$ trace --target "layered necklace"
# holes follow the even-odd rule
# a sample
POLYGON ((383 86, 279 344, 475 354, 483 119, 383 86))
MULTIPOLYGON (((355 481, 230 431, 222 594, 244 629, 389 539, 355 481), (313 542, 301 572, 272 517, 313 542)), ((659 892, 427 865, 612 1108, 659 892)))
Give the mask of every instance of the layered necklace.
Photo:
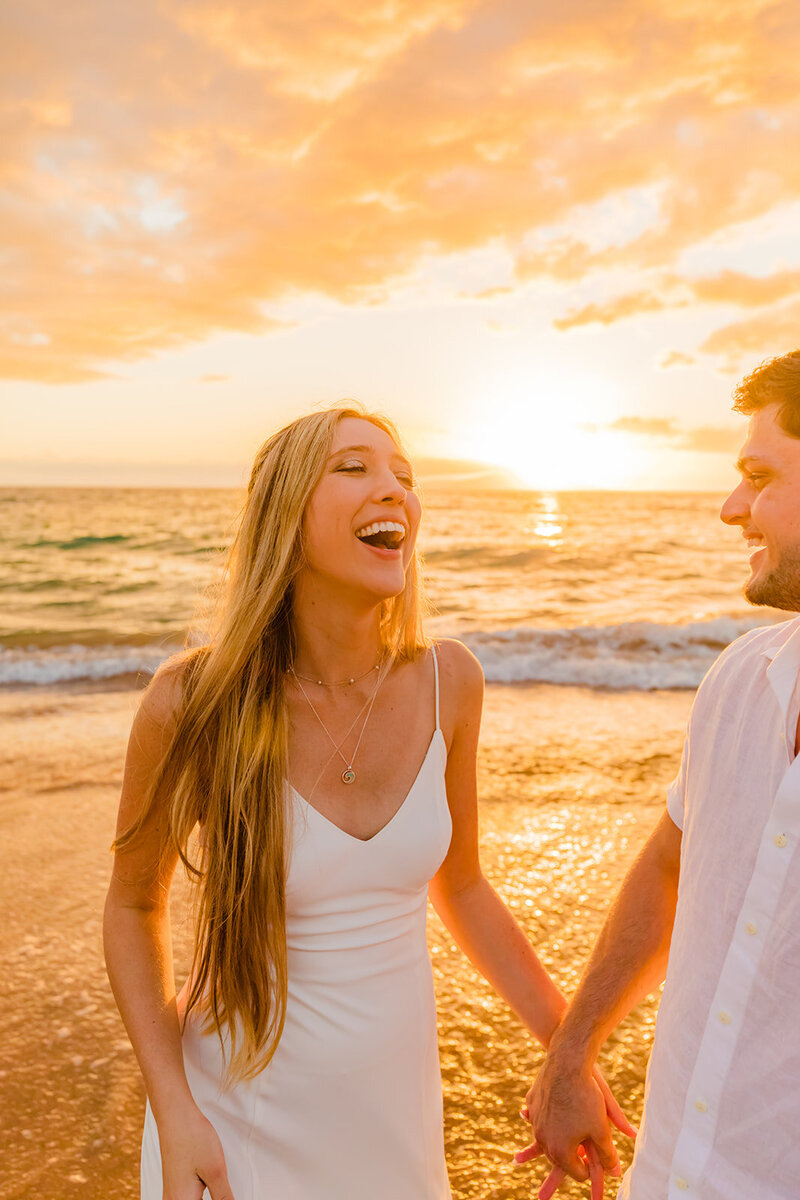
POLYGON ((292 666, 290 669, 299 689, 328 738, 345 767, 341 774, 341 779, 344 784, 352 784, 356 779, 354 764, 380 687, 385 676, 381 669, 385 660, 383 654, 378 663, 360 676, 330 683, 299 676, 292 666), (340 742, 336 741, 309 696, 301 680, 316 683, 320 686, 332 687, 341 684, 351 684, 369 675, 373 670, 377 672, 375 687, 360 709, 351 725, 340 742), (341 748, 349 737, 366 709, 366 714, 352 754, 349 760, 342 752, 341 748))

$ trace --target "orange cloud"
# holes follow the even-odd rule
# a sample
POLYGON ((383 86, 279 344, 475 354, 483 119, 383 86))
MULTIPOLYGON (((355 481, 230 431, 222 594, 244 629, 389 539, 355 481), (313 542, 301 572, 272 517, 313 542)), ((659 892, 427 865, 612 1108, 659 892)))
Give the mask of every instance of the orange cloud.
POLYGON ((459 297, 478 300, 486 300, 493 299, 513 293, 513 288, 506 286, 495 286, 479 290, 476 292, 461 292, 459 297))
MULTIPOLYGON (((664 275, 654 281, 649 289, 621 295, 603 304, 593 303, 554 319, 553 324, 556 328, 564 330, 593 323, 608 325, 627 318, 664 310, 685 307, 694 301, 711 304, 730 304, 742 307, 762 308, 800 292, 800 271, 785 270, 769 276, 754 276, 730 270, 724 270, 713 276, 681 279, 673 275, 664 275)), ((687 360, 685 355, 669 365, 687 360)))
MULTIPOLYGON (((299 0, 289 6, 216 0, 143 0, 133 8, 79 0, 59 8, 34 0, 18 8, 0 50, 5 97, 0 103, 5 287, 11 298, 0 333, 0 374, 56 382, 95 378, 128 361, 226 329, 260 332, 272 329, 270 311, 287 296, 318 291, 344 301, 380 299, 424 257, 503 243, 514 257, 517 283, 547 278, 570 284, 607 271, 674 273, 681 252, 800 197, 800 105, 796 85, 800 9, 772 0, 680 0, 666 8, 659 0, 576 0, 565 8, 514 0, 357 0, 345 5, 299 0)), ((624 310, 626 297, 560 317, 562 329, 624 310)), ((758 306, 776 301, 766 284, 758 295, 730 273, 720 286, 758 306)), ((631 311, 657 311, 664 303, 642 280, 627 299, 631 311)))
POLYGON ((590 304, 563 317, 554 319, 553 325, 560 330, 564 330, 592 323, 610 324, 627 317, 661 311, 670 306, 666 300, 651 292, 639 292, 621 297, 606 304, 590 304))
POLYGON ((623 416, 606 427, 612 431, 630 433, 641 436, 674 437, 677 433, 674 418, 650 418, 635 416, 623 416))
POLYGON ((706 426, 687 430, 680 442, 679 448, 701 452, 722 453, 734 456, 742 440, 742 430, 726 427, 706 426))
POLYGON ((749 320, 731 323, 717 330, 706 339, 701 348, 705 353, 720 356, 730 370, 736 370, 741 356, 764 357, 784 353, 800 346, 800 300, 772 309, 749 320))
POLYGON ((556 238, 542 249, 527 249, 519 253, 515 262, 515 276, 518 282, 523 283, 535 278, 548 277, 564 282, 574 282, 579 280, 597 264, 597 256, 593 256, 589 247, 585 242, 568 238, 556 238))
POLYGON ((740 430, 728 427, 705 426, 686 429, 681 427, 674 418, 643 417, 633 415, 621 417, 609 424, 601 426, 591 425, 585 427, 591 432, 602 430, 655 439, 670 443, 676 449, 710 453, 734 453, 741 438, 740 430))
POLYGON ((689 366, 694 365, 697 361, 694 356, 678 351, 671 351, 664 355, 658 365, 663 369, 669 369, 674 367, 689 366))
POLYGON ((744 307, 763 307, 800 293, 800 271, 781 271, 771 275, 757 277, 726 269, 713 277, 693 281, 691 287, 698 300, 714 303, 729 303, 744 307))

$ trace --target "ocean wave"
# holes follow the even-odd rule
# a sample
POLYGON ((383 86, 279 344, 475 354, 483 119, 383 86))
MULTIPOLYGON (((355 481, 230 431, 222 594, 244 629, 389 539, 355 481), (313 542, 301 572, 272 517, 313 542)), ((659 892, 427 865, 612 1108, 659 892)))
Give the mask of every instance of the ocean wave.
MULTIPOLYGON (((707 620, 673 624, 638 621, 606 626, 578 626, 567 628, 521 628, 463 633, 462 638, 480 660, 488 683, 513 683, 534 682, 578 685, 596 688, 645 690, 695 688, 720 652, 737 637, 751 629, 781 618, 766 611, 758 614, 721 616, 707 620)), ((164 660, 182 647, 176 644, 147 644, 123 644, 15 645, 0 649, 0 685, 45 685, 77 680, 102 680, 135 673, 151 675, 164 660)))
POLYGON ((769 614, 763 613, 744 616, 722 616, 707 620, 673 624, 637 621, 608 626, 583 626, 550 629, 522 628, 464 634, 463 639, 480 661, 488 683, 544 682, 587 686, 593 688, 645 690, 696 688, 719 653, 731 642, 748 630, 771 623, 769 614))
POLYGON ((122 534, 103 535, 86 535, 77 536, 66 540, 40 538, 33 542, 23 543, 27 549, 53 548, 63 550, 71 550, 82 549, 98 545, 117 545, 131 540, 130 535, 122 534))
POLYGON ((491 545, 474 545, 470 546, 449 546, 434 550, 427 551, 424 556, 426 564, 444 568, 456 568, 461 570, 465 565, 472 569, 499 569, 516 568, 537 565, 550 560, 553 554, 552 548, 548 545, 520 548, 491 545))
POLYGON ((92 646, 73 644, 46 648, 38 647, 0 649, 0 686, 21 685, 50 685, 78 680, 105 680, 129 674, 152 674, 164 660, 182 647, 176 646, 100 645, 92 646))

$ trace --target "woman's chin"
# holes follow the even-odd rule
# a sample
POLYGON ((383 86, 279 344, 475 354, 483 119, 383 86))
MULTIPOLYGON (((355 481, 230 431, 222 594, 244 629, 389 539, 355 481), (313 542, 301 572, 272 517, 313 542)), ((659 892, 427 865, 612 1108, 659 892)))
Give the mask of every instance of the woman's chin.
POLYGON ((368 576, 364 575, 357 581, 353 581, 356 586, 360 586, 377 603, 387 601, 397 596, 403 592, 406 583, 405 572, 401 564, 387 564, 387 568, 371 572, 368 576))

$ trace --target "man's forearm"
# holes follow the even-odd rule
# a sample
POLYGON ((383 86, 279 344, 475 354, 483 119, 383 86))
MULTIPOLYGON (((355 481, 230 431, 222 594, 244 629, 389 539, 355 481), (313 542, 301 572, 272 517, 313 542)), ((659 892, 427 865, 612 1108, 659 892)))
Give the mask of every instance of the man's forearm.
POLYGON ((571 1005, 552 1038, 545 1061, 526 1098, 535 1145, 528 1152, 545 1153, 558 1169, 581 1181, 587 1177, 587 1167, 578 1154, 581 1144, 593 1143, 604 1169, 611 1172, 619 1166, 608 1123, 608 1104, 599 1081, 591 1074, 597 1054, 608 1033, 641 997, 649 991, 664 977, 675 913, 680 863, 681 833, 665 813, 629 873, 608 917, 571 1005))
POLYGON ((681 833, 666 814, 653 833, 628 874, 604 926, 570 1007, 551 1043, 551 1050, 563 1063, 572 1060, 577 1067, 591 1064, 609 1033, 640 999, 664 979, 676 907, 680 856, 681 833))

